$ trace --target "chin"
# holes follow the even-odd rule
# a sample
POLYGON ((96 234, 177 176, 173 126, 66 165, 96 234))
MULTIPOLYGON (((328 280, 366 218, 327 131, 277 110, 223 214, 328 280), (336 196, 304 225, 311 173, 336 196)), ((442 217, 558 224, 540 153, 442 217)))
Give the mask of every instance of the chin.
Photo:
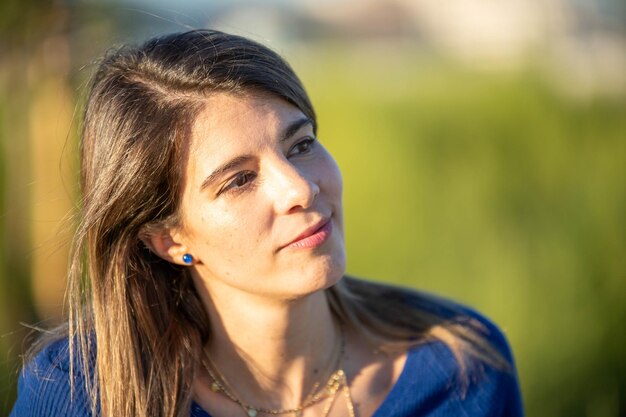
POLYGON ((335 257, 326 259, 324 263, 319 266, 320 269, 315 273, 315 277, 310 280, 314 283, 314 287, 311 292, 328 289, 336 284, 341 280, 345 273, 346 262, 345 261, 345 256, 341 256, 340 258, 335 257))
POLYGON ((298 299, 331 287, 338 283, 345 274, 346 266, 346 256, 343 241, 334 236, 332 240, 328 241, 320 247, 315 249, 297 252, 289 255, 289 264, 282 266, 282 278, 279 280, 282 282, 287 293, 282 293, 289 299, 298 299))

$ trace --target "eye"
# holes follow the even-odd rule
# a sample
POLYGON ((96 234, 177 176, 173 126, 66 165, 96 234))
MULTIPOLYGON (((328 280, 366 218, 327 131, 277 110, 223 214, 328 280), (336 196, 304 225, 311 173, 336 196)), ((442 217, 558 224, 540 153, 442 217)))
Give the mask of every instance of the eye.
POLYGON ((316 141, 313 137, 308 137, 296 143, 289 151, 287 157, 309 153, 314 146, 316 141))
POLYGON ((256 173, 249 171, 243 171, 238 173, 219 190, 218 195, 219 195, 225 192, 237 192, 245 190, 252 182, 256 177, 256 173))

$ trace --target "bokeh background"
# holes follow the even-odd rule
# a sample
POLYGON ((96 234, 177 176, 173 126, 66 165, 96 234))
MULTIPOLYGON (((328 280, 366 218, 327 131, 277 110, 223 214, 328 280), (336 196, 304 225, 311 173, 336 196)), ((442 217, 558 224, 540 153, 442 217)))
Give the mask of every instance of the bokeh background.
POLYGON ((14 400, 21 355, 38 328, 48 328, 62 320, 66 265, 76 200, 77 134, 85 86, 97 58, 111 46, 166 32, 207 26, 247 35, 280 51, 300 74, 319 112, 320 138, 334 154, 344 172, 348 270, 354 275, 402 284, 451 297, 482 310, 504 329, 514 350, 528 416, 610 417, 626 415, 626 7, 622 0, 412 0, 192 1, 2 0, 0 12, 0 415, 7 415, 14 400))

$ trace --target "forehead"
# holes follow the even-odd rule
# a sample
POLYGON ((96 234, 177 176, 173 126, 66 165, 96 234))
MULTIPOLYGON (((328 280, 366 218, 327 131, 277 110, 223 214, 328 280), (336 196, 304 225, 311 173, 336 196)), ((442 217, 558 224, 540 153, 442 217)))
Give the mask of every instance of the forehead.
POLYGON ((284 136, 286 128, 305 117, 297 107, 279 98, 264 94, 252 94, 244 96, 225 93, 218 93, 206 99, 203 107, 196 117, 191 131, 186 168, 186 182, 191 189, 197 188, 214 170, 237 157, 246 156, 258 156, 262 150, 276 146, 284 136))
POLYGON ((217 93, 206 99, 203 107, 196 117, 192 130, 190 149, 193 153, 207 148, 220 149, 258 144, 263 141, 280 132, 281 128, 304 115, 298 108, 279 98, 265 94, 236 95, 227 93, 217 93))

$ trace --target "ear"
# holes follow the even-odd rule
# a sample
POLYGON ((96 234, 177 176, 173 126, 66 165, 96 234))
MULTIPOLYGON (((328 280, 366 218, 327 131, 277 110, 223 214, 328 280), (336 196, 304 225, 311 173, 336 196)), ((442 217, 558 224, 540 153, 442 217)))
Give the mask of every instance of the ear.
POLYGON ((173 229, 164 227, 157 228, 153 227, 146 227, 140 232, 139 237, 150 250, 158 256, 167 261, 175 264, 189 266, 183 260, 183 255, 189 253, 189 249, 182 241, 180 234, 173 229))

